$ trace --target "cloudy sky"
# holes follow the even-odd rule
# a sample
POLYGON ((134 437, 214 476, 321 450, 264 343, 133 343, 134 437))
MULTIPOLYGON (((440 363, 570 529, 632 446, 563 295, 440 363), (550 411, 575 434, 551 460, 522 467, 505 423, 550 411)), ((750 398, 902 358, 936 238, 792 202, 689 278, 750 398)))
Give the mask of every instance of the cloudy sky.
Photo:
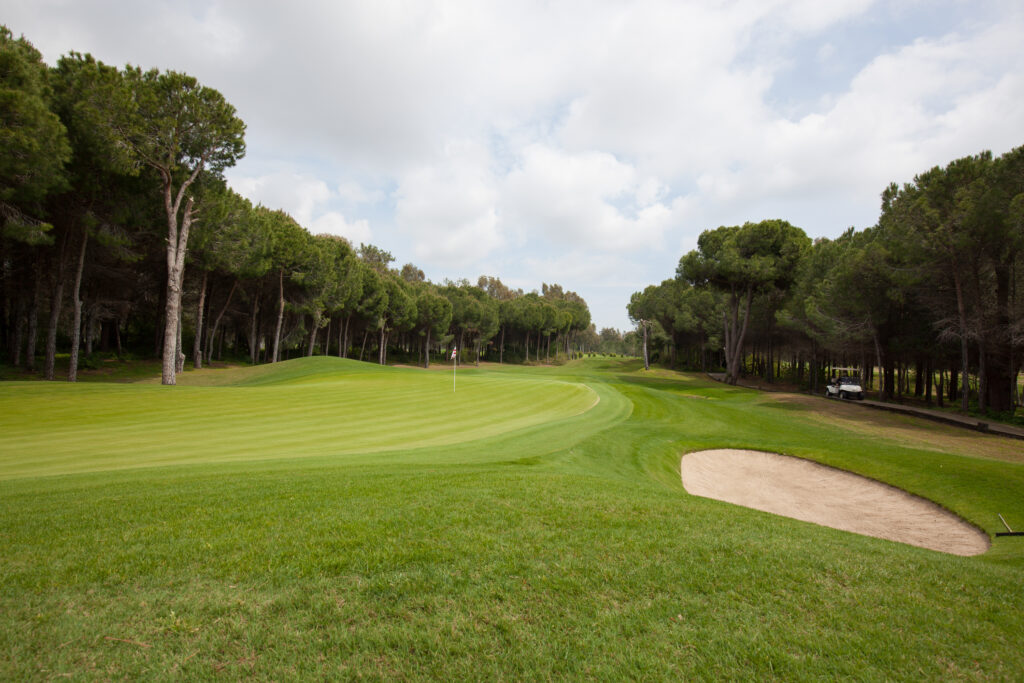
POLYGON ((492 275, 527 291, 555 281, 587 298, 597 327, 629 328, 626 304, 632 292, 667 278, 704 229, 770 218, 785 218, 816 238, 876 223, 881 189, 937 164, 988 149, 998 155, 1024 143, 1024 5, 1017 0, 830 0, 610 1, 368 1, 1 0, 3 23, 32 42, 51 64, 68 51, 89 52, 107 63, 184 71, 223 93, 247 123, 248 156, 227 174, 232 187, 252 200, 288 211, 312 232, 336 233, 389 250, 399 265, 413 261, 434 281, 492 275))

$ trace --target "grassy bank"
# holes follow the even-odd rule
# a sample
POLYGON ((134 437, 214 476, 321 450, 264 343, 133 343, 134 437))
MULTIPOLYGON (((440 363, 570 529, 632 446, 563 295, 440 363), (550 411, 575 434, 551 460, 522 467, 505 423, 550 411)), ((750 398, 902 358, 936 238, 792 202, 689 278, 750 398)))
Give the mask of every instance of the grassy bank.
POLYGON ((1001 529, 996 512, 1024 529, 1024 453, 1016 443, 817 400, 760 394, 671 373, 642 373, 635 363, 593 360, 556 369, 461 368, 456 393, 448 374, 312 359, 277 366, 185 375, 181 387, 0 383, 0 661, 0 676, 12 680, 127 678, 387 679, 718 678, 1013 679, 1022 668, 1024 542, 998 538, 985 556, 960 558, 807 524, 686 495, 677 477, 680 453, 710 447, 755 448, 814 458, 925 495, 992 533, 1001 529))

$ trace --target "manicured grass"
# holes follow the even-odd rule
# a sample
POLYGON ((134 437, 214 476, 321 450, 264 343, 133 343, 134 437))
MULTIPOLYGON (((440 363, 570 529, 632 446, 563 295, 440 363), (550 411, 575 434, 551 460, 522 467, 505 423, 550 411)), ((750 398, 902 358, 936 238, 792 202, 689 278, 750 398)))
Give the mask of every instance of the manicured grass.
POLYGON ((435 373, 410 372, 333 358, 316 357, 274 368, 263 366, 201 377, 197 383, 210 384, 232 378, 231 386, 189 386, 187 374, 178 387, 94 384, 72 388, 37 382, 5 384, 4 395, 12 398, 0 417, 0 478, 159 465, 322 455, 349 455, 399 449, 404 450, 468 441, 582 413, 594 404, 598 396, 584 385, 552 381, 522 381, 513 376, 469 374, 454 390, 451 377, 435 373))
MULTIPOLYGON (((448 374, 307 358, 282 365, 184 376, 207 386, 76 386, 30 383, 0 383, 0 677, 6 680, 93 679, 592 679, 1015 679, 1024 664, 1019 638, 1024 629, 1024 542, 1000 537, 985 556, 961 558, 811 525, 687 495, 678 481, 680 453, 710 447, 757 448, 809 457, 886 481, 936 500, 992 533, 1001 529, 996 513, 1024 529, 1023 445, 983 435, 930 447, 880 427, 878 435, 829 422, 834 401, 808 406, 675 373, 643 373, 635 363, 597 359, 560 368, 462 368, 454 397, 448 374), (1007 451, 1003 460, 973 457, 969 443, 1007 451), (159 423, 166 410, 174 416, 169 429, 159 423)), ((950 428, 919 422, 928 433, 950 428)))

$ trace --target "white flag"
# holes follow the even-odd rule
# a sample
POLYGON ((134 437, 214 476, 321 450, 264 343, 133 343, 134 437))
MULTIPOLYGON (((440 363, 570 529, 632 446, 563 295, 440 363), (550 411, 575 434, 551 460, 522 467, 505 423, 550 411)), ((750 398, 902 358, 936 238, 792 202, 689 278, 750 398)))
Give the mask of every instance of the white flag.
POLYGON ((457 352, 457 348, 453 348, 452 354, 451 355, 450 360, 454 360, 456 357, 457 352))

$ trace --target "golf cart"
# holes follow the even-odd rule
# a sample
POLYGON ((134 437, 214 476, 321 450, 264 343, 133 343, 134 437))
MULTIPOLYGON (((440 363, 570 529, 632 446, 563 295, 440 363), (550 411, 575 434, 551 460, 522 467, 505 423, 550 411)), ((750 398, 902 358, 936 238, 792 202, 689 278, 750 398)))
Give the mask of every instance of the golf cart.
POLYGON ((830 398, 853 399, 864 400, 864 391, 860 381, 856 374, 857 368, 833 368, 837 375, 829 380, 825 389, 825 397, 830 398))

